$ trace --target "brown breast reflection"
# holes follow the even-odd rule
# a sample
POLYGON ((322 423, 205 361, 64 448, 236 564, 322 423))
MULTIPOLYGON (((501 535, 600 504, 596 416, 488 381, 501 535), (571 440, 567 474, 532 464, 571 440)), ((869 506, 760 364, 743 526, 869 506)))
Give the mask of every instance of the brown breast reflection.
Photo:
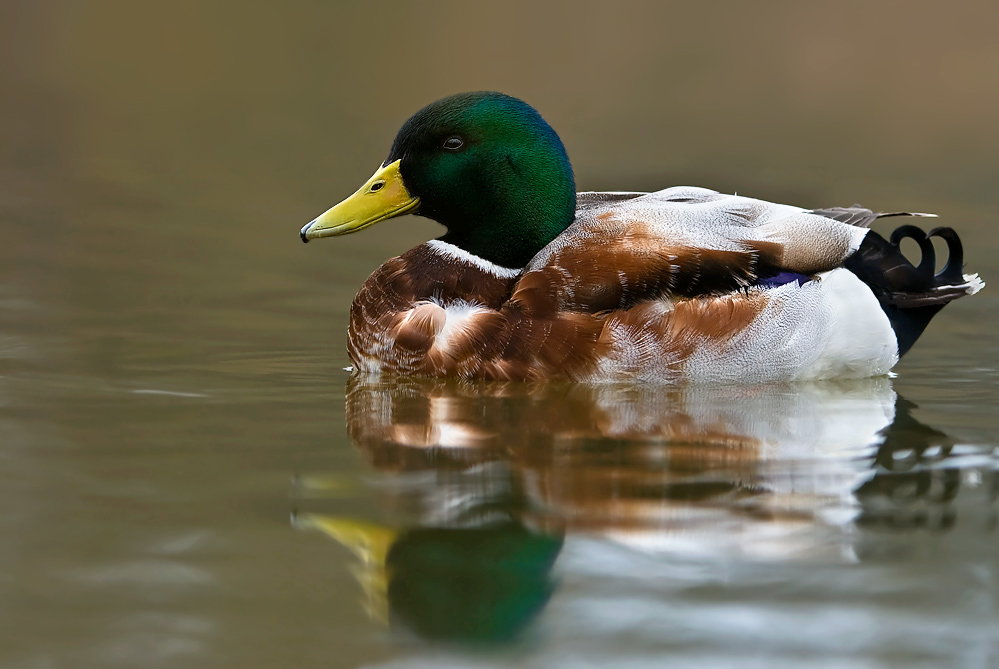
POLYGON ((465 382, 442 379, 385 378, 374 382, 355 377, 348 387, 346 413, 352 440, 373 467, 386 472, 463 470, 488 462, 506 463, 529 499, 529 505, 572 528, 620 528, 662 521, 687 507, 756 496, 763 490, 754 483, 764 441, 726 413, 725 391, 706 408, 703 402, 691 402, 691 391, 678 388, 538 383, 465 382))

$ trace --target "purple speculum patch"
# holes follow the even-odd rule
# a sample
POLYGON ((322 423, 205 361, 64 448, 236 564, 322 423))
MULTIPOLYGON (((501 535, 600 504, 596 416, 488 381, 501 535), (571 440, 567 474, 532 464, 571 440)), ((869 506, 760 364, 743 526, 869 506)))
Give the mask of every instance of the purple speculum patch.
POLYGON ((805 275, 792 272, 780 272, 775 275, 761 278, 757 281, 756 285, 765 288, 772 288, 788 284, 792 282, 797 282, 799 286, 813 279, 812 277, 805 275))

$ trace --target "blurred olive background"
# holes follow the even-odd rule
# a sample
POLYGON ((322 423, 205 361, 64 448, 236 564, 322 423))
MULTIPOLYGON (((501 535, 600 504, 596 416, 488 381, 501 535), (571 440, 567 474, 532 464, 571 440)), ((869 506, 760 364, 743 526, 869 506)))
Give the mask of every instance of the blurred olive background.
MULTIPOLYGON (((370 623, 353 600, 356 586, 327 540, 289 529, 288 481, 296 472, 333 471, 360 479, 367 471, 344 427, 345 334, 349 301, 365 277, 386 259, 440 233, 435 223, 410 216, 350 237, 301 245, 299 227, 358 187, 383 160, 399 125, 422 105, 454 91, 492 89, 520 97, 537 107, 566 143, 580 190, 651 190, 686 183, 809 207, 862 204, 879 210, 935 211, 964 237, 968 267, 994 284, 999 278, 994 222, 999 214, 999 5, 988 2, 418 2, 80 2, 4 0, 0 9, 0 461, 0 665, 7 667, 107 666, 357 666, 395 653, 371 637, 370 623)), ((996 298, 994 287, 948 308, 900 367, 896 388, 924 405, 934 425, 969 439, 995 439, 996 298)), ((363 495, 344 506, 361 516, 377 508, 377 498, 363 495)))

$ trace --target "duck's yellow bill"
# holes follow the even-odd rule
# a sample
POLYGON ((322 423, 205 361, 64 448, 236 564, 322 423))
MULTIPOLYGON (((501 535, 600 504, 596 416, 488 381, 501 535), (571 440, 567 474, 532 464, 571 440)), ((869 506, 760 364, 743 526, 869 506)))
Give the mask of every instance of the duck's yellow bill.
POLYGON ((418 208, 420 200, 409 193, 403 183, 399 168, 401 160, 382 167, 355 193, 327 211, 302 228, 301 237, 303 242, 318 238, 348 234, 363 229, 381 221, 413 211, 418 208))

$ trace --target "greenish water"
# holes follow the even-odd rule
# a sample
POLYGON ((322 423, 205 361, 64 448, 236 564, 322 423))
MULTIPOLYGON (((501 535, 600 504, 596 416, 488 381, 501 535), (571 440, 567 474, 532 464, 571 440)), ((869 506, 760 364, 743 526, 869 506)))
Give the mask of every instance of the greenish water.
POLYGON ((618 13, 594 4, 571 13, 519 3, 479 9, 446 3, 390 6, 374 17, 367 6, 196 4, 140 9, 128 3, 6 3, 0 10, 0 576, 0 666, 7 667, 487 667, 993 667, 999 664, 999 455, 999 384, 997 218, 999 63, 992 8, 956 5, 943 17, 917 4, 902 18, 887 4, 729 5, 719 19, 714 10, 633 5, 618 13), (699 389, 351 380, 344 369, 347 308, 360 283, 385 259, 439 233, 433 223, 409 217, 355 236, 303 246, 299 227, 359 185, 384 156, 398 125, 417 107, 445 93, 476 88, 500 89, 533 102, 564 137, 581 189, 649 189, 687 182, 805 206, 850 205, 936 212, 965 239, 967 264, 991 285, 941 313, 891 379, 820 385, 699 389))

